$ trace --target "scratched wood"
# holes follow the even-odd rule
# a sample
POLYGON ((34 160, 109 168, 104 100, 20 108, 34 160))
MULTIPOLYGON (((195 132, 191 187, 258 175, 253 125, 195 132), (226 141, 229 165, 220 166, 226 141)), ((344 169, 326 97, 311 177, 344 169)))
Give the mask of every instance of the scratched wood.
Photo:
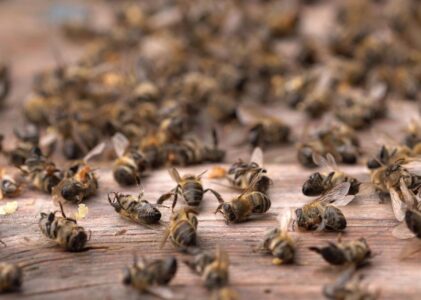
MULTIPOLYGON (((78 253, 66 253, 41 236, 37 223, 39 212, 55 209, 49 196, 33 191, 27 191, 18 199, 19 209, 14 215, 0 217, 0 237, 8 246, 0 249, 0 260, 25 265, 23 287, 20 293, 5 295, 2 299, 133 299, 139 298, 137 292, 121 284, 121 270, 132 261, 133 252, 153 259, 174 253, 179 260, 179 271, 170 286, 174 291, 191 299, 200 299, 210 297, 202 286, 200 278, 192 274, 181 262, 186 256, 176 252, 169 242, 161 251, 158 247, 163 229, 150 230, 121 219, 108 204, 106 194, 111 191, 137 193, 137 188, 120 188, 113 182, 108 164, 99 163, 100 189, 98 195, 87 202, 89 209, 89 217, 79 223, 92 232, 91 245, 109 248, 78 253)), ((297 265, 277 267, 271 264, 271 257, 252 252, 252 248, 259 242, 266 231, 277 224, 276 216, 283 208, 303 205, 309 199, 301 194, 301 184, 311 172, 300 167, 296 162, 293 146, 267 150, 266 155, 268 173, 274 182, 270 192, 272 206, 269 214, 263 218, 236 225, 226 225, 220 216, 213 213, 218 203, 211 195, 206 195, 200 212, 198 233, 201 247, 212 250, 218 244, 228 251, 231 260, 230 283, 240 294, 242 299, 322 299, 321 289, 323 285, 334 280, 340 271, 330 267, 317 255, 306 249, 310 246, 337 239, 335 233, 293 233, 299 240, 297 265)), ((355 202, 343 209, 349 224, 344 235, 344 239, 353 239, 365 236, 375 254, 370 266, 363 270, 368 282, 380 289, 382 299, 418 299, 421 292, 421 267, 419 254, 405 260, 399 260, 399 254, 409 242, 394 239, 389 232, 396 224, 389 203, 379 204, 376 196, 368 194, 357 198, 355 202)), ((34 72, 53 65, 54 61, 48 46, 52 36, 58 35, 45 21, 49 1, 41 1, 36 5, 29 1, 0 1, 0 53, 13 64, 14 90, 5 108, 0 111, 0 130, 10 137, 13 128, 23 123, 18 108, 30 89, 30 83, 34 72)), ((394 134, 400 130, 403 118, 415 110, 413 104, 394 100, 389 118, 378 123, 378 129, 394 134)), ((174 184, 165 170, 157 170, 143 181, 147 199, 154 201, 163 193, 172 188, 174 184)), ((66 61, 74 60, 80 51, 56 37, 66 61)), ((234 191, 205 178, 203 186, 215 188, 227 199, 235 195, 234 191)), ((368 173, 362 163, 354 167, 344 167, 346 171, 364 181, 368 181, 368 173)), ((303 119, 288 110, 287 115, 296 135, 300 133, 299 127, 303 119)), ((242 156, 247 160, 248 150, 229 148, 227 162, 242 156)), ((373 132, 367 131, 361 134, 363 144, 368 150, 373 144, 373 132)), ((180 170, 184 172, 198 173, 213 166, 202 165, 180 170)), ((314 10, 326 19, 331 14, 322 6, 314 10)), ((163 221, 168 220, 169 212, 163 209, 163 221)), ((67 207, 71 214, 76 207, 67 207)))

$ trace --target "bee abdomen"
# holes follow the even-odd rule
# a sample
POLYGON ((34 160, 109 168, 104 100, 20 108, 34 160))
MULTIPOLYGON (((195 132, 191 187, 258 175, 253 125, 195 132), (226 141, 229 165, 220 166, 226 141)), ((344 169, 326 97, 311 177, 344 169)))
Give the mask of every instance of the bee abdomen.
POLYGON ((88 237, 87 233, 86 232, 83 228, 79 226, 75 226, 66 238, 66 242, 65 247, 67 250, 76 252, 79 251, 83 250, 87 241, 88 237))
POLYGON ((183 195, 188 205, 193 206, 197 206, 201 203, 203 196, 203 189, 202 185, 198 182, 194 181, 190 181, 183 185, 183 195))
POLYGON ((327 230, 340 231, 345 229, 347 225, 347 223, 346 219, 341 210, 333 206, 330 205, 326 207, 326 208, 323 215, 323 219, 325 222, 325 227, 327 230))
POLYGON ((196 231, 194 227, 189 223, 186 221, 184 221, 177 224, 176 228, 172 234, 171 237, 173 242, 176 246, 183 247, 195 246, 196 244, 196 231))
POLYGON ((138 218, 147 224, 151 224, 156 223, 160 220, 161 216, 161 212, 155 207, 148 203, 149 204, 141 204, 138 208, 138 218))
POLYGON ((252 192, 250 195, 252 203, 253 203, 253 213, 264 213, 269 210, 269 209, 271 206, 271 202, 269 198, 266 194, 259 192, 252 192))

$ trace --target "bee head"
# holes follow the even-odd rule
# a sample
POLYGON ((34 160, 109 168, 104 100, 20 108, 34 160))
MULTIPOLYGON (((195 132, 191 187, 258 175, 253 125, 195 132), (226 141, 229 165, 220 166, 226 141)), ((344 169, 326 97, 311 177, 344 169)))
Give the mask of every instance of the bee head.
POLYGON ((63 198, 69 201, 70 201, 78 200, 78 198, 82 191, 83 193, 83 185, 79 182, 71 182, 69 183, 64 185, 61 190, 61 194, 63 198))
POLYGON ((163 270, 162 274, 163 278, 160 279, 164 282, 162 283, 167 283, 172 279, 176 272, 178 267, 176 258, 173 256, 169 256, 171 257, 167 257, 163 262, 162 269, 163 270))
POLYGON ((225 203, 222 205, 222 209, 225 219, 229 222, 233 222, 237 219, 235 214, 232 208, 231 204, 227 203, 225 203))
POLYGON ((352 146, 348 147, 343 147, 342 149, 338 149, 338 151, 341 156, 342 162, 346 164, 355 164, 357 161, 357 152, 356 152, 354 147, 352 146))
POLYGON ((316 172, 311 175, 303 185, 302 190, 303 194, 307 196, 315 196, 320 195, 323 191, 323 178, 319 172, 316 172))
POLYGON ((121 185, 125 186, 134 185, 136 184, 136 175, 134 171, 130 168, 126 166, 121 165, 114 169, 113 175, 115 180, 121 185))

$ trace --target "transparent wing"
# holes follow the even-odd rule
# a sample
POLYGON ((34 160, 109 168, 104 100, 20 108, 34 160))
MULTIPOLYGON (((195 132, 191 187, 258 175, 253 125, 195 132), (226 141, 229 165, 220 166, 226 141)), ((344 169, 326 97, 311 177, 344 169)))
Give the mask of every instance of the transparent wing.
POLYGON ((392 208, 396 219, 400 222, 402 222, 404 219, 405 218, 406 206, 402 200, 401 199, 399 194, 395 189, 391 188, 389 190, 391 198, 392 208))
POLYGON ((128 139, 122 134, 120 133, 116 133, 112 138, 112 143, 118 157, 119 157, 123 156, 130 143, 128 139))
POLYGON ((350 199, 345 200, 344 198, 346 198, 351 184, 348 182, 344 182, 342 183, 337 185, 326 193, 324 194, 320 197, 312 201, 314 202, 329 203, 333 203, 337 205, 341 204, 346 203, 345 205, 352 201, 353 197, 349 200, 350 199))
POLYGON ((83 160, 85 163, 89 161, 91 159, 99 155, 104 151, 106 144, 104 141, 96 146, 86 154, 83 160))
POLYGON ((280 226, 280 230, 284 232, 288 231, 288 228, 290 223, 292 219, 292 214, 290 209, 285 209, 283 213, 280 215, 279 220, 280 226))
POLYGON ((179 299, 183 299, 185 298, 181 295, 177 295, 167 287, 159 286, 150 286, 146 289, 148 293, 157 297, 161 299, 167 299, 174 300, 179 299))
POLYGON ((327 163, 328 161, 328 166, 334 170, 338 171, 338 167, 336 161, 334 157, 331 153, 329 153, 326 155, 327 163))
POLYGON ((176 168, 172 168, 168 170, 169 173, 171 177, 175 182, 179 183, 181 180, 181 178, 179 173, 176 168))
POLYGON ((415 237, 415 235, 414 233, 410 231, 405 222, 403 222, 393 228, 392 230, 392 234, 395 238, 402 239, 409 239, 415 237))
POLYGON ((405 164, 402 165, 408 172, 412 174, 412 175, 421 176, 421 159, 417 158, 419 159, 413 159, 409 162, 405 164))
POLYGON ((400 181, 400 190, 402 194, 403 199, 402 199, 406 205, 406 206, 411 208, 415 207, 416 203, 415 196, 412 191, 409 190, 403 178, 401 178, 400 181))
POLYGON ((256 107, 252 106, 248 106, 242 105, 237 108, 237 116, 240 122, 244 125, 253 125, 260 122, 269 116, 261 112, 261 110, 256 107))
POLYGON ((312 156, 313 162, 318 166, 324 169, 333 170, 334 170, 329 163, 329 161, 323 157, 323 156, 318 153, 314 151, 313 150, 312 156))
POLYGON ((251 156, 250 160, 251 164, 253 162, 257 164, 262 167, 263 165, 263 153, 260 147, 256 147, 253 151, 252 155, 251 156))

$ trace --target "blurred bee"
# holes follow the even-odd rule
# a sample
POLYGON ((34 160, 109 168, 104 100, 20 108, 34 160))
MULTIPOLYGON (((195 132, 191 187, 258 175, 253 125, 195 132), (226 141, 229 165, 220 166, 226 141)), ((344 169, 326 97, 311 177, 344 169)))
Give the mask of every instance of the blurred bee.
POLYGON ((92 158, 102 153, 105 147, 105 143, 101 143, 93 149, 84 157, 83 162, 78 163, 69 168, 65 175, 64 179, 53 189, 53 197, 57 200, 63 199, 64 201, 68 201, 76 204, 96 194, 98 187, 98 180, 92 168, 88 165, 88 161, 92 158))
POLYGON ((323 292, 324 296, 328 299, 337 300, 347 300, 354 299, 375 300, 379 298, 379 292, 370 290, 368 286, 364 286, 361 282, 364 276, 355 274, 355 269, 352 267, 350 267, 340 274, 336 281, 334 283, 325 285, 323 288, 323 292))
POLYGON ((421 154, 421 120, 419 119, 412 119, 409 123, 405 130, 406 132, 403 142, 405 145, 411 149, 413 154, 421 154))
POLYGON ((301 102, 305 99, 306 94, 312 85, 314 80, 311 75, 307 73, 304 73, 293 77, 289 79, 284 82, 281 81, 282 85, 282 88, 280 88, 278 93, 280 98, 285 100, 289 107, 293 108, 297 108, 301 102))
POLYGON ((222 288, 214 290, 211 297, 211 300, 236 300, 240 299, 239 295, 237 291, 227 286, 222 288))
POLYGON ((244 221, 248 219, 251 215, 256 214, 262 214, 268 211, 271 206, 271 202, 269 196, 261 192, 252 190, 260 178, 260 174, 258 174, 250 184, 250 186, 246 189, 238 196, 235 197, 228 202, 225 202, 219 194, 214 194, 217 198, 219 203, 220 203, 215 212, 216 213, 220 212, 224 216, 226 223, 235 223, 244 221))
POLYGON ((162 248, 165 244, 168 238, 170 238, 174 246, 184 251, 192 247, 196 246, 197 242, 197 232, 198 220, 196 216, 198 212, 192 208, 188 207, 184 207, 175 212, 172 214, 169 225, 165 232, 163 240, 160 246, 162 248))
POLYGON ((351 184, 348 182, 344 182, 337 185, 327 192, 304 206, 295 210, 296 218, 296 222, 299 228, 305 230, 317 230, 319 231, 324 230, 341 231, 345 229, 347 224, 345 217, 340 209, 331 204, 342 206, 346 205, 354 199, 354 196, 348 195, 351 184))
POLYGON ((36 147, 31 150, 31 154, 25 162, 20 168, 24 176, 28 177, 33 186, 38 190, 51 194, 54 187, 59 184, 63 177, 63 172, 57 168, 53 162, 46 159, 39 148, 36 147))
POLYGON ((132 266, 128 267, 124 270, 123 281, 124 285, 130 285, 141 293, 150 293, 158 296, 160 295, 159 290, 154 288, 154 286, 161 286, 168 285, 175 275, 178 267, 176 258, 173 256, 169 256, 163 259, 158 259, 147 262, 143 257, 140 262, 134 256, 134 261, 132 266))
POLYGON ((116 152, 118 157, 114 163, 113 170, 113 175, 115 180, 121 185, 133 185, 137 183, 139 179, 149 167, 149 163, 146 158, 144 154, 138 149, 133 147, 129 147, 129 142, 125 136, 119 133, 118 133, 113 136, 112 141, 116 152))
POLYGON ((348 194, 351 195, 355 195, 359 192, 359 188, 361 183, 355 178, 348 175, 340 171, 333 156, 329 153, 327 154, 326 159, 320 155, 316 153, 314 153, 313 161, 319 166, 329 170, 329 172, 322 172, 324 173, 316 172, 311 174, 309 178, 304 182, 302 189, 303 194, 307 196, 318 196, 325 193, 331 189, 335 186, 343 182, 349 182, 351 185, 348 194))
POLYGON ((86 242, 88 241, 88 235, 84 228, 80 226, 78 226, 76 220, 66 217, 61 203, 59 203, 62 216, 56 216, 57 211, 53 212, 47 213, 42 212, 39 222, 39 226, 42 233, 47 237, 53 240, 61 247, 68 251, 74 252, 81 251, 85 249, 86 242))
POLYGON ((344 124, 340 123, 332 123, 327 126, 323 127, 305 141, 299 144, 298 149, 298 160, 303 166, 312 168, 317 166, 313 159, 313 153, 317 153, 322 156, 331 153, 337 162, 348 164, 355 164, 360 153, 358 137, 352 129, 344 124))
POLYGON ((288 232, 288 228, 292 218, 290 209, 281 215, 280 222, 280 226, 273 229, 266 234, 261 244, 257 250, 263 251, 266 253, 270 254, 275 258, 271 261, 276 265, 287 264, 294 262, 295 250, 295 242, 288 232))
POLYGON ((404 146, 399 146, 393 147, 382 145, 381 147, 375 156, 367 161, 367 168, 371 171, 378 169, 382 167, 391 165, 395 162, 399 161, 404 162, 407 158, 412 156, 412 152, 408 147, 404 146))
POLYGON ((6 174, 6 170, 4 169, 0 169, 0 200, 1 200, 6 197, 14 197, 18 196, 21 192, 21 184, 19 183, 14 179, 6 174))
POLYGON ((203 280, 206 287, 211 290, 222 288, 228 284, 229 276, 228 267, 229 269, 229 261, 228 254, 224 251, 218 247, 215 253, 210 252, 202 251, 196 254, 193 259, 185 262, 189 268, 197 274, 201 276, 203 280))
POLYGON ((117 193, 108 193, 108 200, 110 204, 115 210, 118 213, 124 218, 137 223, 142 224, 155 224, 159 222, 161 218, 161 213, 158 208, 153 205, 143 198, 143 189, 139 194, 137 198, 132 195, 117 193))
POLYGON ((183 197, 189 206, 193 206, 195 207, 199 206, 202 200, 205 193, 209 191, 217 197, 220 195, 212 189, 203 189, 201 177, 206 171, 203 172, 197 176, 193 175, 187 174, 182 177, 174 167, 169 170, 170 177, 177 183, 176 189, 175 187, 171 192, 164 194, 158 199, 157 203, 162 204, 166 200, 173 196, 174 198, 172 206, 173 210, 175 206, 179 195, 183 197))
POLYGON ((3 293, 15 291, 19 290, 22 284, 23 278, 23 274, 22 269, 18 265, 5 262, 1 262, 0 265, 0 293, 3 293))
POLYGON ((321 255, 325 261, 333 265, 348 265, 353 264, 357 267, 366 264, 368 260, 372 257, 372 253, 365 239, 362 238, 348 242, 342 242, 339 236, 337 244, 329 242, 327 246, 321 248, 317 247, 310 247, 309 250, 313 251, 321 255))
POLYGON ((11 81, 9 67, 6 65, 0 62, 0 104, 2 104, 2 103, 8 95, 10 91, 11 85, 11 81))
POLYGON ((234 187, 242 189, 247 189, 250 185, 250 184, 256 176, 261 177, 256 182, 255 186, 252 189, 266 194, 272 181, 267 175, 267 171, 263 167, 263 153, 261 149, 257 147, 254 150, 251 156, 249 163, 245 163, 240 158, 238 161, 231 165, 228 171, 227 178, 230 184, 234 187))
POLYGON ((260 108, 252 106, 246 106, 242 105, 237 110, 237 116, 242 124, 246 126, 250 126, 247 137, 248 143, 254 147, 261 147, 270 145, 283 144, 289 142, 290 132, 290 127, 287 125, 278 117, 262 111, 260 108))

